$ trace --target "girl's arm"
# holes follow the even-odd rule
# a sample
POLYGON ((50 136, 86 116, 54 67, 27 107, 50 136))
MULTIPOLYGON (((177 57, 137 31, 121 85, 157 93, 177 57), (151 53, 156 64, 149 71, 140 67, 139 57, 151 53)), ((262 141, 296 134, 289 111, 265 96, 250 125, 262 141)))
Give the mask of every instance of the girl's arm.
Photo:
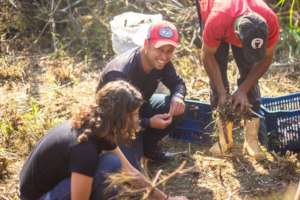
MULTIPOLYGON (((121 162, 122 166, 122 170, 127 173, 132 175, 137 178, 136 185, 134 186, 138 187, 143 188, 141 187, 151 186, 151 184, 142 174, 142 173, 132 166, 125 156, 124 155, 122 151, 121 151, 118 146, 113 152, 118 156, 121 162)), ((161 200, 165 200, 167 197, 168 196, 158 189, 155 189, 152 194, 152 198, 154 199, 161 200)))
MULTIPOLYGON (((76 172, 72 172, 71 175, 71 200, 89 200, 89 198, 91 194, 92 187, 93 177, 88 176, 76 172)), ((119 148, 118 146, 116 149, 111 152, 115 153, 118 156, 121 162, 123 171, 135 177, 137 178, 135 179, 135 183, 137 187, 145 187, 150 184, 140 172, 132 166, 119 148)))
MULTIPOLYGON (((72 172, 71 177, 71 200, 89 200, 91 194, 93 178, 76 172, 72 172)), ((136 183, 135 187, 142 187, 151 186, 151 183, 136 169, 132 166, 119 148, 118 146, 113 152, 118 156, 121 162, 123 171, 128 173, 132 175, 137 178, 138 181, 134 182, 136 183)), ((183 197, 169 197, 164 193, 158 189, 154 189, 151 196, 150 195, 150 199, 161 200, 169 199, 170 200, 187 200, 187 198, 183 197)))
POLYGON ((93 178, 76 172, 72 172, 71 177, 71 200, 89 200, 91 194, 91 190, 92 186, 93 178))

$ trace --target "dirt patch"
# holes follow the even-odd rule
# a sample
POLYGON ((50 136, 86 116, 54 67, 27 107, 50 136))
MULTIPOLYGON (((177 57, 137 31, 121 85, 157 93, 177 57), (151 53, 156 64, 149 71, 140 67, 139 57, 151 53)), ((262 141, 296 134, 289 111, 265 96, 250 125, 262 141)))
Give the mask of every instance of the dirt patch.
POLYGON ((211 157, 208 152, 209 148, 212 144, 202 145, 194 145, 169 139, 167 146, 169 146, 168 151, 177 152, 188 152, 180 155, 177 155, 175 161, 159 166, 150 165, 151 172, 154 174, 158 169, 162 169, 167 173, 173 170, 184 160, 188 160, 188 166, 197 166, 194 170, 178 176, 169 181, 165 186, 165 190, 174 195, 185 195, 191 199, 206 199, 218 200, 231 199, 290 199, 286 195, 294 196, 297 185, 300 175, 300 165, 296 154, 288 154, 282 157, 266 152, 267 156, 267 160, 261 162, 257 162, 246 155, 242 154, 242 147, 239 143, 234 146, 232 152, 223 157, 211 157))

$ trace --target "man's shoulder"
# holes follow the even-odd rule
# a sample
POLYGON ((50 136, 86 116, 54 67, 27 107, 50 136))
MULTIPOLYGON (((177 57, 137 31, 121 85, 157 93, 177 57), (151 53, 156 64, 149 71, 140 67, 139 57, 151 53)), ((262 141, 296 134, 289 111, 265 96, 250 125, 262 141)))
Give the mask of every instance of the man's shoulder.
POLYGON ((248 4, 251 10, 259 14, 267 20, 272 18, 275 19, 277 18, 277 16, 274 10, 267 4, 265 0, 251 0, 253 1, 249 1, 248 4))
POLYGON ((215 12, 217 11, 222 12, 227 12, 233 8, 233 6, 238 5, 238 1, 241 1, 239 0, 226 0, 228 1, 220 0, 214 0, 213 3, 212 11, 215 12))
POLYGON ((234 17, 231 13, 222 11, 214 11, 216 12, 211 12, 207 19, 206 23, 211 23, 217 25, 215 26, 226 25, 231 24, 234 19, 234 17))
MULTIPOLYGON (((221 0, 214 0, 213 3, 213 5, 209 14, 207 18, 206 23, 209 23, 216 26, 216 27, 223 26, 224 26, 231 23, 230 22, 233 20, 233 17, 237 11, 233 8, 236 7, 235 3, 236 5, 237 3, 237 7, 240 6, 238 3, 232 0, 225 1, 221 0)), ((206 26, 205 24, 204 28, 206 26)))
POLYGON ((211 12, 206 21, 203 32, 203 37, 204 43, 205 43, 212 47, 216 47, 219 45, 219 41, 223 39, 226 33, 231 29, 234 19, 234 17, 229 13, 227 13, 223 11, 217 11, 215 12, 211 12))
POLYGON ((129 50, 125 52, 124 53, 117 56, 110 61, 105 67, 103 71, 105 72, 114 71, 120 71, 124 72, 128 66, 133 66, 137 61, 137 56, 135 56, 139 53, 139 49, 135 48, 136 49, 129 50))
POLYGON ((266 20, 269 27, 275 28, 279 28, 279 22, 278 18, 276 14, 265 2, 261 0, 258 0, 253 2, 252 7, 253 11, 259 14, 266 20))

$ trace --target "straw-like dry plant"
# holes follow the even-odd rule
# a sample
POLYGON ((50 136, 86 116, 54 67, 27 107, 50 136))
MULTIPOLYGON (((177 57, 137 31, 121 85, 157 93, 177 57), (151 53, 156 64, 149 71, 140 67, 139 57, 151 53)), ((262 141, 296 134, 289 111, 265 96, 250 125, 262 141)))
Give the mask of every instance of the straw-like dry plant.
POLYGON ((140 188, 135 184, 135 178, 126 173, 122 172, 121 172, 109 175, 108 181, 107 181, 109 184, 107 188, 107 191, 111 191, 113 188, 117 188, 118 192, 117 196, 113 198, 128 200, 136 199, 137 200, 146 200, 150 198, 151 198, 151 194, 155 189, 167 184, 170 179, 178 175, 179 174, 183 174, 188 172, 195 168, 196 167, 191 167, 185 169, 186 161, 185 161, 181 163, 179 167, 172 172, 165 175, 162 174, 163 170, 158 170, 156 173, 155 177, 151 180, 150 178, 146 176, 146 180, 148 181, 148 186, 140 188))

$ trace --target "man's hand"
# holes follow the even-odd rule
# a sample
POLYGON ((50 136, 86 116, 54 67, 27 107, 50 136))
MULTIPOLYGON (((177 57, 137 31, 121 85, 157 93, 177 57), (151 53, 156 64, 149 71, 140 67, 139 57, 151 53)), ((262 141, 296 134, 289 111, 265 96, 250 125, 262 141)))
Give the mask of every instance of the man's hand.
MULTIPOLYGON (((228 95, 227 97, 226 93, 223 94, 218 96, 218 107, 220 107, 220 108, 224 106, 228 100, 228 95)), ((230 102, 230 99, 229 100, 230 102)))
POLYGON ((170 116, 177 116, 183 114, 185 110, 185 104, 182 98, 175 96, 173 96, 171 100, 169 112, 170 116))
POLYGON ((164 129, 169 125, 170 125, 172 121, 172 117, 171 115, 166 113, 167 114, 157 114, 151 117, 150 120, 150 127, 153 128, 160 129, 164 129))
POLYGON ((233 110, 239 111, 242 113, 246 112, 247 111, 249 107, 249 103, 248 98, 246 93, 239 89, 232 95, 233 110), (238 109, 239 107, 239 110, 238 109))

